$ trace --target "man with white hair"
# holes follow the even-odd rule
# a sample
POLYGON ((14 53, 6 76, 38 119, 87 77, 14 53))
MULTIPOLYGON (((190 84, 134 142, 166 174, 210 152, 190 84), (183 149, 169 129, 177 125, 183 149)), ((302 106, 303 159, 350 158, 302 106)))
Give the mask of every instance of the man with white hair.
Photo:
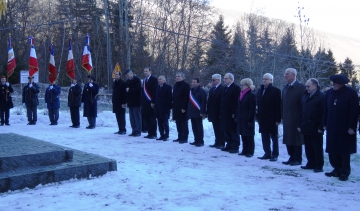
POLYGON ((279 154, 278 135, 278 126, 281 121, 281 91, 279 88, 272 86, 273 80, 273 75, 269 73, 263 74, 262 83, 257 94, 257 107, 259 130, 261 134, 263 149, 265 154, 261 157, 257 157, 262 160, 269 159, 272 161, 276 161, 279 154), (271 149, 271 140, 272 142, 272 152, 271 149))
POLYGON ((297 127, 299 120, 299 115, 301 111, 301 104, 302 96, 305 91, 305 86, 297 81, 296 77, 297 73, 296 69, 292 68, 287 68, 285 71, 284 77, 287 83, 282 92, 282 109, 283 131, 283 143, 286 145, 289 156, 288 161, 281 162, 284 163, 282 164, 295 166, 296 165, 301 165, 302 161, 302 151, 303 139, 300 133, 297 129, 297 127))

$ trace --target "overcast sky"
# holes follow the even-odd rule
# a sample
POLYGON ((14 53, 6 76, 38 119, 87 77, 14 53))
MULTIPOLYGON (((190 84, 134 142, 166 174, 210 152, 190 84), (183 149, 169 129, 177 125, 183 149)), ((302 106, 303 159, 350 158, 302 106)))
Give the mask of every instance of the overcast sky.
POLYGON ((328 32, 344 35, 351 37, 358 38, 360 37, 360 27, 358 23, 360 6, 360 1, 356 0, 300 0, 272 0, 274 1, 265 0, 212 0, 214 6, 225 9, 234 10, 248 13, 261 11, 264 16, 283 19, 292 22, 299 23, 299 19, 294 17, 297 13, 297 7, 300 6, 305 8, 301 12, 305 17, 310 19, 308 26, 328 32))

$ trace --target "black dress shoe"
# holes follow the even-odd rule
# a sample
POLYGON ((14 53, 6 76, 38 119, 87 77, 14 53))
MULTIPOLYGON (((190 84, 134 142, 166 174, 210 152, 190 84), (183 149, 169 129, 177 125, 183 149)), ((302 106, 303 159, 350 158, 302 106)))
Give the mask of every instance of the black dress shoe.
POLYGON ((143 137, 145 138, 149 138, 151 136, 147 135, 145 136, 143 137))
POLYGON ((73 126, 73 128, 80 128, 80 126, 78 124, 77 126, 73 126))
POLYGON ((4 126, 4 123, 1 123, 0 126, 4 126))
POLYGON ((119 131, 119 135, 125 135, 127 133, 125 131, 121 131, 120 133, 119 131))
POLYGON ((316 169, 316 167, 313 171, 316 173, 323 172, 323 169, 316 169))
POLYGON ((299 168, 307 170, 308 169, 309 170, 314 169, 314 168, 307 166, 302 166, 299 168))
POLYGON ((220 150, 222 151, 227 151, 231 150, 231 148, 225 147, 220 150))
POLYGON ((301 162, 297 161, 292 161, 294 162, 290 162, 291 167, 292 166, 301 165, 301 162))
POLYGON ((330 172, 326 172, 325 175, 329 177, 339 177, 339 173, 335 170, 334 170, 330 172))
POLYGON ((74 125, 70 125, 72 126, 68 126, 70 127, 74 127, 74 125))
POLYGON ((188 143, 191 145, 196 145, 196 144, 195 140, 194 142, 188 143))
POLYGON ((179 142, 179 139, 175 139, 175 140, 172 141, 174 142, 179 142))
POLYGON ((5 123, 6 126, 10 126, 10 124, 9 123, 5 123))
POLYGON ((220 150, 224 148, 224 146, 223 145, 220 145, 216 146, 216 149, 220 149, 220 150))
POLYGON ((144 133, 148 133, 148 131, 147 130, 143 130, 140 132, 144 133))
POLYGON ((179 144, 189 143, 188 142, 187 140, 179 140, 179 144))
POLYGON ((113 134, 120 134, 120 131, 116 132, 113 134))
POLYGON ((266 155, 261 156, 263 157, 257 157, 257 158, 262 160, 271 159, 271 157, 266 155))
POLYGON ((274 162, 277 161, 277 157, 274 157, 270 158, 270 161, 274 162))
POLYGON ((289 160, 287 161, 283 161, 282 164, 289 165, 290 165, 291 161, 289 160))
POLYGON ((162 137, 160 137, 155 140, 164 140, 164 137, 160 136, 162 137))
POLYGON ((85 128, 87 129, 95 129, 95 126, 89 126, 87 127, 85 128))
POLYGON ((200 147, 204 146, 204 143, 199 143, 195 144, 196 147, 200 147))
POLYGON ((215 143, 216 144, 210 145, 208 146, 215 148, 219 146, 215 143))
POLYGON ((246 153, 242 152, 237 155, 243 156, 246 156, 246 153))
POLYGON ((141 136, 141 135, 140 131, 139 133, 134 133, 133 137, 137 137, 141 136))
POLYGON ((148 136, 148 139, 156 139, 156 136, 148 136))
POLYGON ((230 149, 228 152, 232 154, 239 153, 239 150, 235 149, 230 149))
POLYGON ((247 154, 246 157, 252 157, 254 155, 250 154, 247 154))
POLYGON ((342 174, 339 175, 339 180, 342 181, 347 181, 348 179, 348 175, 342 173, 342 174))
POLYGON ((163 141, 168 141, 169 139, 168 138, 164 138, 163 141))

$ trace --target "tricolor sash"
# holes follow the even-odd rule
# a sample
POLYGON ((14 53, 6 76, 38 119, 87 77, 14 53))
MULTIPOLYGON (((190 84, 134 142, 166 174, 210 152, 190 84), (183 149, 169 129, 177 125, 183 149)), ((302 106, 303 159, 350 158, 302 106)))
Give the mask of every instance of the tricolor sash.
POLYGON ((146 87, 146 78, 145 80, 144 78, 143 87, 144 94, 147 100, 151 102, 152 98, 146 87))
POLYGON ((195 107, 199 110, 200 110, 200 104, 198 103, 193 95, 191 90, 190 89, 189 96, 190 101, 194 106, 195 107))

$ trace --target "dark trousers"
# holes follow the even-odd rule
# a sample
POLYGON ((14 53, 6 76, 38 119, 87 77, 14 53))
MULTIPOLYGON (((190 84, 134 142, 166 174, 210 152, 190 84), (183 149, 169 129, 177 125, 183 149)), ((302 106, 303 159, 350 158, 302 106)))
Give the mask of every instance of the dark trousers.
POLYGON ((220 119, 220 118, 213 120, 212 123, 214 133, 215 137, 215 145, 223 146, 225 145, 224 138, 221 131, 220 126, 221 128, 220 119))
POLYGON ((72 124, 74 126, 80 126, 80 118, 79 107, 75 106, 71 106, 73 107, 70 107, 70 112, 72 124))
POLYGON ((194 138, 195 142, 199 144, 204 144, 204 134, 202 118, 201 117, 199 118, 191 118, 192 130, 193 130, 194 138))
POLYGON ((178 119, 176 120, 176 124, 178 135, 178 139, 181 141, 187 141, 188 139, 189 130, 188 129, 188 120, 186 119, 178 119))
POLYGON ((2 124, 9 124, 9 118, 10 114, 9 110, 11 109, 0 109, 1 123, 2 124))
POLYGON ((146 127, 147 126, 148 135, 151 136, 155 136, 156 138, 157 134, 157 123, 156 119, 155 114, 145 114, 147 115, 143 115, 143 116, 145 123, 146 127))
POLYGON ((279 149, 278 138, 278 134, 275 134, 261 133, 263 149, 265 153, 265 157, 266 156, 277 158, 279 155, 279 149), (273 151, 271 151, 271 142, 272 140, 272 145, 273 151))
POLYGON ((158 127, 159 129, 160 137, 167 138, 169 138, 169 120, 166 118, 157 118, 158 127))
POLYGON ((322 169, 324 164, 324 160, 323 141, 323 135, 319 134, 320 135, 304 135, 305 153, 308 161, 306 165, 306 166, 317 169, 322 169))
POLYGON ((234 130, 225 130, 223 134, 223 136, 226 140, 227 144, 226 143, 226 148, 231 149, 238 150, 240 145, 240 136, 237 134, 236 129, 234 130))
POLYGON ((56 124, 58 123, 59 115, 59 109, 57 108, 48 108, 48 111, 49 119, 52 124, 56 124))
POLYGON ((31 123, 36 123, 37 119, 37 106, 28 106, 26 107, 27 111, 28 122, 31 123))
POLYGON ((142 122, 141 120, 142 125, 141 130, 142 128, 142 132, 147 132, 148 130, 145 118, 143 114, 141 116, 142 122))
POLYGON ((91 126, 95 127, 96 125, 96 117, 87 117, 90 128, 91 126))
POLYGON ((141 108, 139 107, 129 107, 129 112, 130 122, 132 130, 132 133, 141 133, 142 129, 142 123, 141 108))
POLYGON ((296 146, 290 145, 286 145, 288 154, 290 156, 289 161, 292 162, 300 162, 301 164, 302 160, 302 145, 296 146))
POLYGON ((241 138, 243 145, 242 154, 248 155, 252 155, 254 154, 255 144, 254 140, 254 136, 241 136, 241 138))
POLYGON ((350 154, 344 154, 346 155, 341 154, 337 154, 329 153, 329 160, 331 165, 337 173, 343 174, 350 175, 351 171, 350 160, 350 154))
POLYGON ((126 124, 125 113, 125 109, 120 109, 120 111, 115 113, 116 118, 118 126, 118 132, 126 132, 126 124))

